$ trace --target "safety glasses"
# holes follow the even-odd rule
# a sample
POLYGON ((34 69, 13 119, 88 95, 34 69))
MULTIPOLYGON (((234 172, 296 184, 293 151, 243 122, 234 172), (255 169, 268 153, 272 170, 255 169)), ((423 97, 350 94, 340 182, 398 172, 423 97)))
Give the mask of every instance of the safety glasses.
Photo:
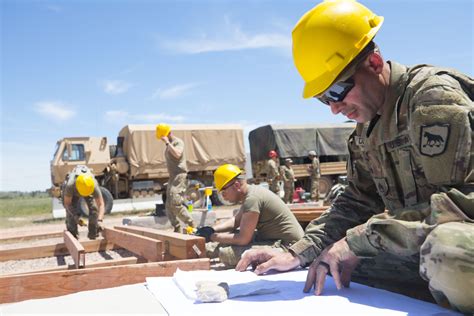
POLYGON ((352 76, 344 81, 340 81, 335 83, 328 88, 323 94, 319 96, 315 96, 318 100, 327 105, 329 105, 329 102, 339 102, 343 101, 346 96, 352 89, 355 85, 354 78, 353 80, 352 76))

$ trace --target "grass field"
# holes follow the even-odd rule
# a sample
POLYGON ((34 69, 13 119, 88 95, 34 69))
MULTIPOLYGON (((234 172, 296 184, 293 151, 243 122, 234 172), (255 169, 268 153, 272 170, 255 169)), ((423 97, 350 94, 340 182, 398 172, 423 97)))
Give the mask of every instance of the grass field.
POLYGON ((51 197, 14 197, 16 198, 0 199, 0 228, 5 228, 29 225, 41 220, 46 221, 53 221, 52 214, 52 206, 51 197))

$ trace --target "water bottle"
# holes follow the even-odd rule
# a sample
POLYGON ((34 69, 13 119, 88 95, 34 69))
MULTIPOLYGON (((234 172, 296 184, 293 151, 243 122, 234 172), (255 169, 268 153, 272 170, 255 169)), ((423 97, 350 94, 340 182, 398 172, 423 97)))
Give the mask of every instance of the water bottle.
POLYGON ((193 209, 193 201, 188 201, 187 204, 187 209, 189 213, 192 213, 193 209))
POLYGON ((209 211, 207 212, 212 211, 212 203, 210 197, 211 196, 207 196, 207 204, 206 202, 207 206, 207 211, 209 211))

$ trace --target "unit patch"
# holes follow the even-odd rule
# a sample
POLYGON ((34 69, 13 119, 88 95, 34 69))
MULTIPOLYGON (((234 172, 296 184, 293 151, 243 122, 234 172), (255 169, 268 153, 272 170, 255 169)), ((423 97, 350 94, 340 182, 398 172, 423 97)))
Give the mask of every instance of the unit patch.
POLYGON ((447 146, 449 136, 450 128, 450 124, 435 124, 431 125, 422 125, 420 132, 420 153, 423 155, 433 157, 442 154, 445 150, 447 146))

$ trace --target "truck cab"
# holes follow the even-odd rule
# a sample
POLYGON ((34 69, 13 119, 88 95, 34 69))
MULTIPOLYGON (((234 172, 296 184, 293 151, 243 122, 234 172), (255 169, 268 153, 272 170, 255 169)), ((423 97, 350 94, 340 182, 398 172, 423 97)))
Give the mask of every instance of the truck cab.
POLYGON ((53 188, 61 186, 65 179, 67 174, 71 171, 78 165, 87 165, 93 172, 97 179, 104 175, 104 171, 111 162, 110 151, 106 137, 70 137, 59 140, 56 145, 56 149, 52 160, 51 161, 51 173, 53 188))

